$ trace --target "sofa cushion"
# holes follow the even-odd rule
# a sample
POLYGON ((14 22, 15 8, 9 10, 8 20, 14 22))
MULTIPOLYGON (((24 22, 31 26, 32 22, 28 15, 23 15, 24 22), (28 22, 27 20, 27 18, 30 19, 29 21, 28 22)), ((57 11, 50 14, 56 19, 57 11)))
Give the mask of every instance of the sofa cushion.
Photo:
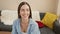
POLYGON ((1 15, 1 21, 4 22, 5 25, 12 25, 14 20, 17 19, 18 15, 17 16, 17 11, 11 10, 2 10, 1 15))
POLYGON ((44 17, 46 13, 40 13, 40 19, 41 21, 44 17))
POLYGON ((40 21, 40 18, 39 11, 32 11, 32 19, 36 21, 40 21))
POLYGON ((53 28, 53 24, 56 19, 57 19, 57 15, 47 12, 46 13, 43 19, 42 18, 42 23, 46 25, 47 26, 52 29, 53 28))
POLYGON ((38 24, 39 28, 45 27, 44 26, 44 24, 40 21, 36 21, 38 24))

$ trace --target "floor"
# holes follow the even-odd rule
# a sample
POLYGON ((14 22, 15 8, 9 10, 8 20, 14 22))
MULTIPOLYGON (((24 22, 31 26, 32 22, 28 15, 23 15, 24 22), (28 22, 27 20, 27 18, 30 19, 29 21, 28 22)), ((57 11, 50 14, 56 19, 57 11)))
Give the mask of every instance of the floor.
POLYGON ((11 32, 0 31, 0 34, 11 34, 11 32))

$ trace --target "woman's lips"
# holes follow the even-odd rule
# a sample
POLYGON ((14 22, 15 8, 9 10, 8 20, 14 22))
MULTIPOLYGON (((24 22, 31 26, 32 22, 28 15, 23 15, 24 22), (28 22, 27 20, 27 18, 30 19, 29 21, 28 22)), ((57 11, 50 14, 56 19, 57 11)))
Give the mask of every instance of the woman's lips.
POLYGON ((27 17, 27 15, 23 15, 23 17, 27 17))

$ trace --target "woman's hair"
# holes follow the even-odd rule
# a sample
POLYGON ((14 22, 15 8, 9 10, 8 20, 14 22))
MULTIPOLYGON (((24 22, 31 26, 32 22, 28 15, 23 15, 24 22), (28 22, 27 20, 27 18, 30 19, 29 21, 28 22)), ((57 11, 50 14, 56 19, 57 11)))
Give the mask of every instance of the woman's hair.
POLYGON ((30 5, 26 2, 21 2, 18 7, 18 13, 18 18, 21 18, 21 15, 19 15, 20 14, 20 10, 22 6, 26 4, 29 8, 30 12, 29 18, 33 18, 31 16, 31 9, 30 5))
POLYGON ((0 11, 0 17, 1 15, 1 9, 0 11))

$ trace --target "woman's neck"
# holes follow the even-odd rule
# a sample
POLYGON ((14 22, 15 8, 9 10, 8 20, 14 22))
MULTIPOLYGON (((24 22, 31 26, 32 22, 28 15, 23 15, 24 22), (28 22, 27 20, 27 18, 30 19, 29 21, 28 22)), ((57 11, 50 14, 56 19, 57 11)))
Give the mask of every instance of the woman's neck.
POLYGON ((28 23, 29 21, 29 19, 21 19, 21 22, 24 23, 28 23))

